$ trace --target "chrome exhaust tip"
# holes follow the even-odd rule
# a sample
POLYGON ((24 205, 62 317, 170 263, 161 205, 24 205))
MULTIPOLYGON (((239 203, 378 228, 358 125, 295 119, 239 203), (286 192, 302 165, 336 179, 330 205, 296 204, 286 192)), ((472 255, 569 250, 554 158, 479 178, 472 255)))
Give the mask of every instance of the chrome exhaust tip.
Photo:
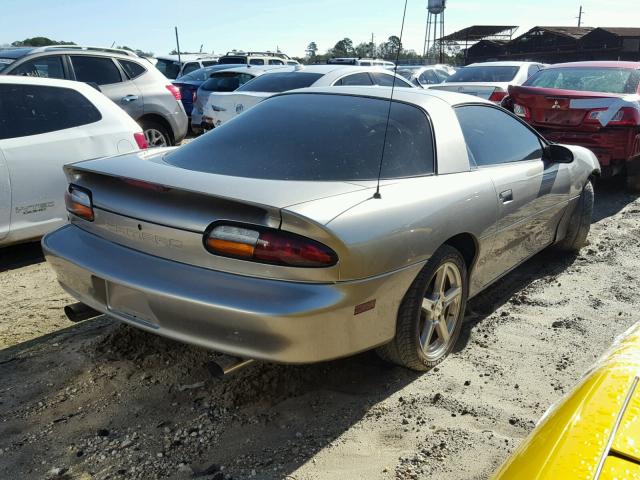
POLYGON ((71 304, 64 307, 64 312, 67 317, 70 321, 75 323, 90 319, 102 315, 102 313, 90 307, 85 304, 79 302, 77 303, 71 304))
POLYGON ((213 361, 208 362, 207 367, 211 375, 215 378, 223 378, 248 366, 254 363, 255 359, 238 359, 233 357, 228 361, 223 361, 219 362, 213 361))

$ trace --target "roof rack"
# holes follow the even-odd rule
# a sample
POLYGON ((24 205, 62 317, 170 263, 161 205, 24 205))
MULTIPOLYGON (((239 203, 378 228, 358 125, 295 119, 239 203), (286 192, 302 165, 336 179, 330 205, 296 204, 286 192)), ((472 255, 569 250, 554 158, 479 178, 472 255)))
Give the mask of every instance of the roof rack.
POLYGON ((90 51, 106 53, 115 53, 128 56, 135 57, 139 57, 135 52, 124 49, 110 48, 103 47, 85 46, 70 44, 68 45, 53 45, 47 46, 37 47, 32 50, 32 53, 44 52, 61 49, 62 50, 73 50, 90 51))
POLYGON ((263 51, 251 51, 247 52, 241 51, 232 51, 227 53, 225 56, 254 56, 252 55, 270 56, 285 59, 292 59, 287 55, 281 52, 263 51))

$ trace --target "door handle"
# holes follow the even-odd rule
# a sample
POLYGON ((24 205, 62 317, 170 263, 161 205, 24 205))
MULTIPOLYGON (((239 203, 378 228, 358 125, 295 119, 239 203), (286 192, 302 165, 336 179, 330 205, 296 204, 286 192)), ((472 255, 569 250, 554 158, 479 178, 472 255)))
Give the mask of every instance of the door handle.
POLYGON ((127 95, 124 97, 122 97, 121 102, 123 103, 127 103, 132 102, 138 100, 139 97, 136 95, 127 95))
POLYGON ((513 193, 511 189, 503 191, 499 194, 499 198, 504 205, 513 201, 513 193))

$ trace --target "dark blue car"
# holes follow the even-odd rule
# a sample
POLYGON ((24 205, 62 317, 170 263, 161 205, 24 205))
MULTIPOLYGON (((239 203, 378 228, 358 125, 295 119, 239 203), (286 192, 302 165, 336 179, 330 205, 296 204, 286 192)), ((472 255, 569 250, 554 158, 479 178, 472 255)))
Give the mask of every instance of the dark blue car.
POLYGON ((187 115, 190 119, 198 88, 208 79, 211 74, 217 71, 233 68, 235 65, 214 65, 196 70, 173 81, 173 84, 181 90, 182 102, 187 115))

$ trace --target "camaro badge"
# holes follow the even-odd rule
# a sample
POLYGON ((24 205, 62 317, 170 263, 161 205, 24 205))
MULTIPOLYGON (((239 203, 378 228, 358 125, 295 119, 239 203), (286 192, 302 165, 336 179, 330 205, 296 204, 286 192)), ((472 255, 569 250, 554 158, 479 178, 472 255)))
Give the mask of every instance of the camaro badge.
POLYGON ((236 107, 236 113, 239 114, 244 110, 244 108, 243 104, 237 104, 236 107))

